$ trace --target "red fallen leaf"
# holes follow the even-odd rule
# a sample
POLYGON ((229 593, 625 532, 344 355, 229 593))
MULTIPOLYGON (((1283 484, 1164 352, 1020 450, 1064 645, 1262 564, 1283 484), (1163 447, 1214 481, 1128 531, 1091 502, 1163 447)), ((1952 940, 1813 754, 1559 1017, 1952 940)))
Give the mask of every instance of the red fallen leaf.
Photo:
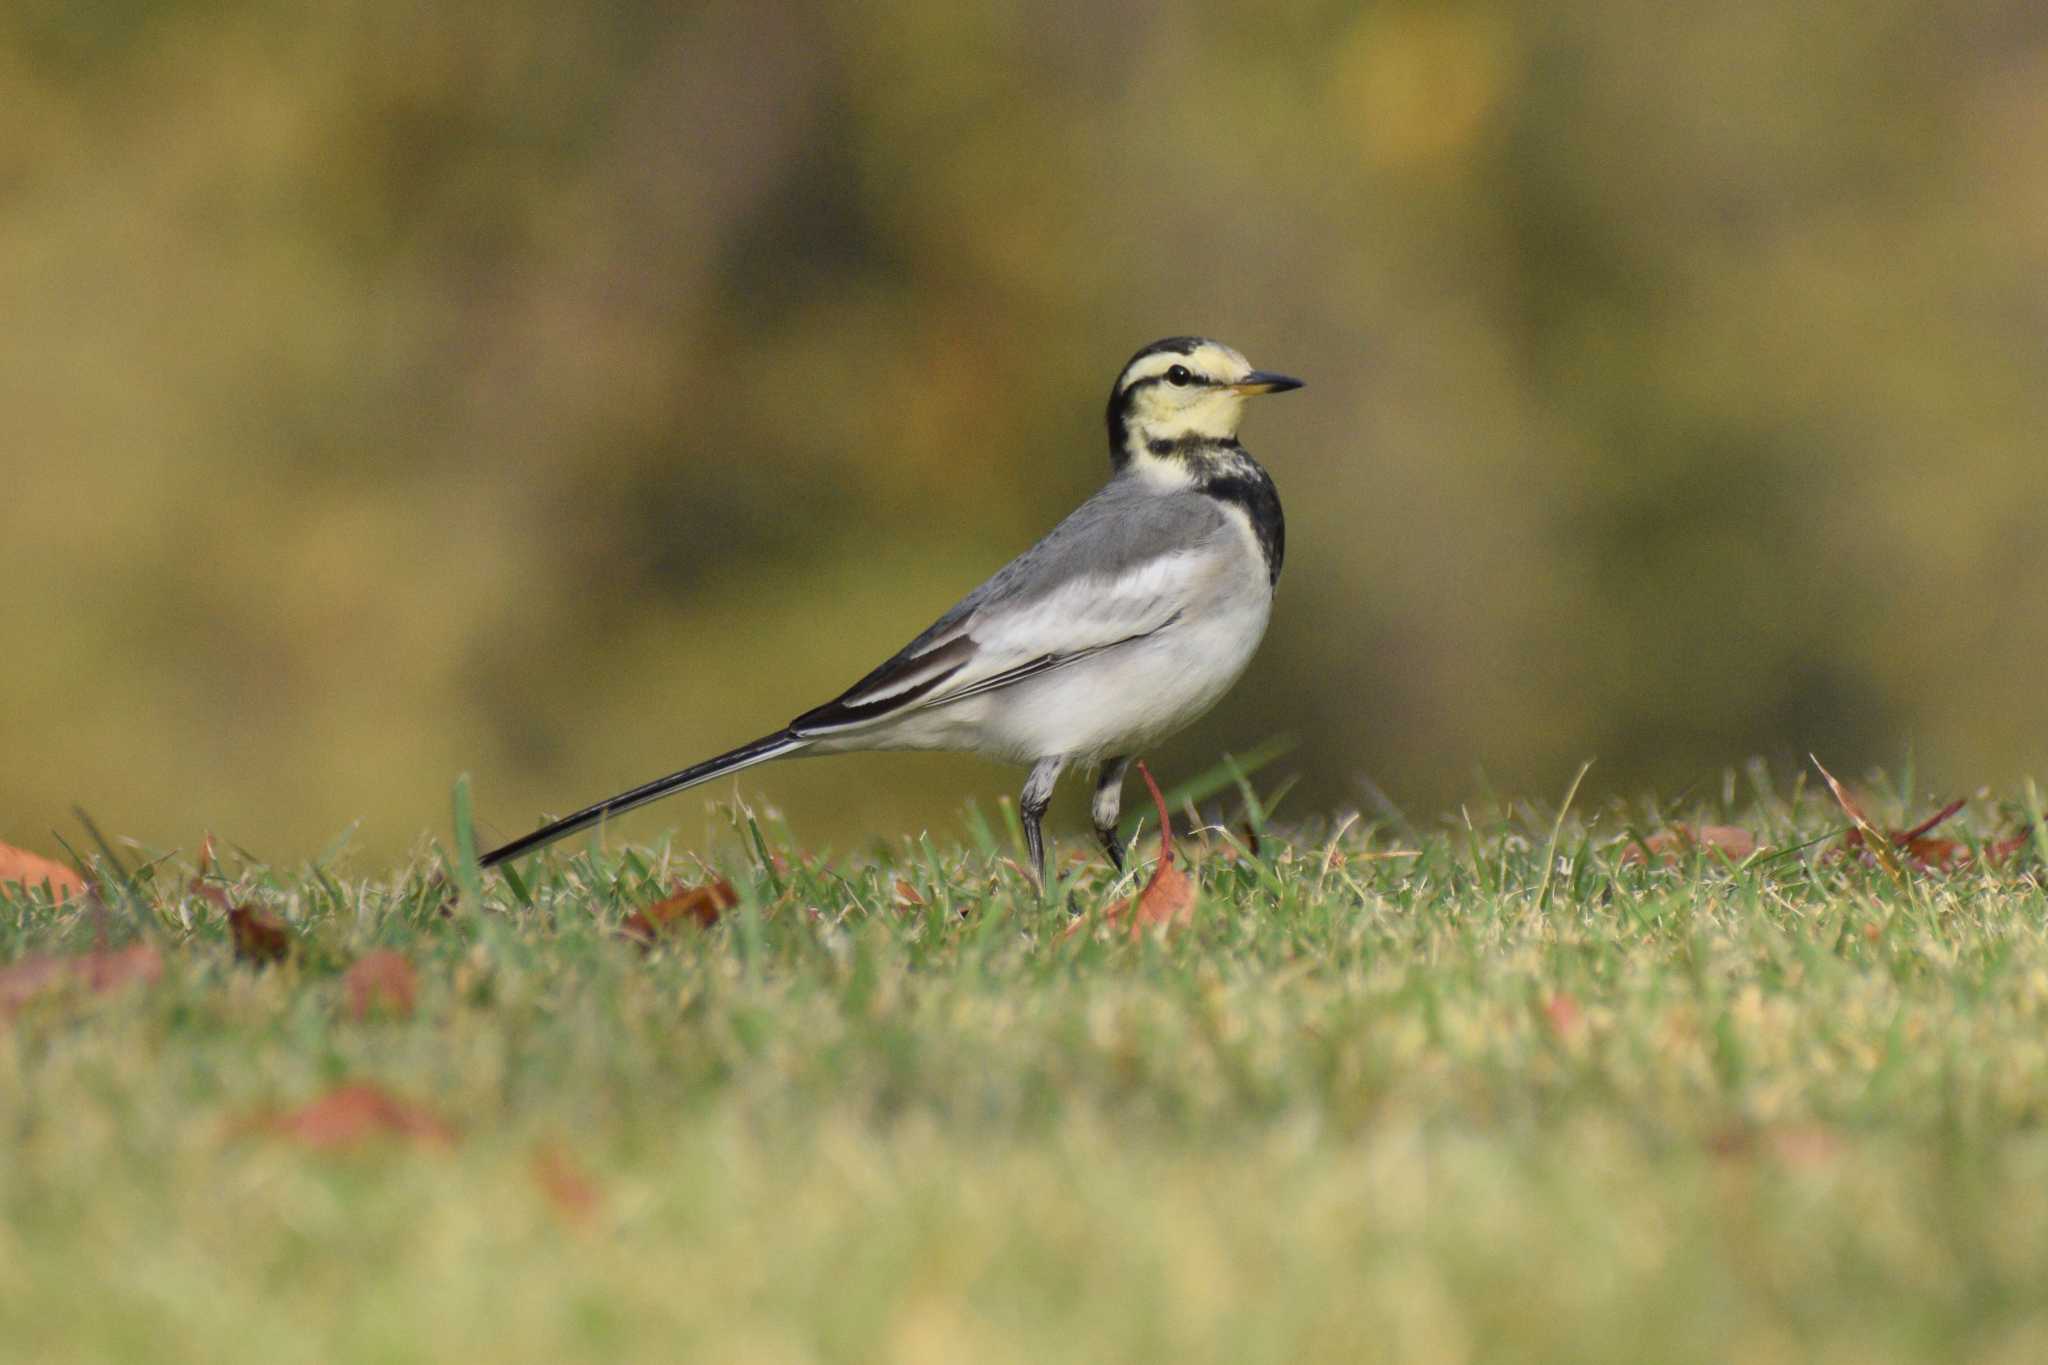
POLYGON ((360 1022, 379 1010, 398 1018, 410 1017, 415 1006, 416 978, 412 964, 401 954, 388 949, 369 952, 353 964, 343 976, 351 1017, 360 1022))
POLYGON ((1901 847, 1906 856, 1924 870, 1943 871, 1953 870, 1969 862, 1971 857, 1969 847, 1957 840, 1932 838, 1916 838, 1904 842, 1901 847))
POLYGON ((600 1193, 594 1181, 566 1147, 558 1143, 546 1143, 536 1149, 531 1166, 533 1178, 552 1207, 567 1221, 580 1225, 590 1222, 599 1211, 600 1193))
POLYGON ((927 902, 907 880, 899 879, 893 884, 898 907, 904 909, 923 907, 927 902))
MULTIPOLYGON (((1922 871, 1954 871, 1971 865, 1975 858, 1968 844, 1958 840, 1930 837, 1931 832, 1963 809, 1967 800, 1955 799, 1911 829, 1886 833, 1875 829, 1864 818, 1859 807, 1822 768, 1822 773, 1856 826, 1844 833, 1838 856, 1847 856, 1864 849, 1896 874, 1900 855, 1922 871)), ((1986 844, 1978 850, 1985 865, 1997 865, 2029 844, 2030 835, 2024 833, 1986 844)))
POLYGON ((1146 765, 1141 760, 1136 766, 1153 797, 1159 814, 1162 844, 1161 855, 1149 880, 1133 902, 1127 899, 1115 902, 1104 910, 1104 919, 1112 924, 1129 910, 1131 935, 1135 937, 1145 928, 1155 926, 1171 927, 1191 922, 1194 913, 1196 889, 1192 880, 1174 862, 1174 840, 1170 818, 1162 792, 1146 765))
POLYGON ((685 889, 628 916, 621 926, 621 932, 645 946, 650 946, 656 937, 682 921, 688 920, 705 929, 717 925, 723 912, 737 906, 738 898, 734 888, 723 878, 712 882, 685 889))
POLYGON ((73 896, 84 894, 87 888, 83 879, 73 870, 41 856, 0 842, 0 883, 18 883, 23 889, 28 890, 47 885, 54 901, 62 902, 73 896))
POLYGON ((1583 1011, 1574 997, 1567 993, 1560 992, 1547 997, 1542 1006, 1545 1021, 1553 1035, 1562 1041, 1572 1041, 1585 1030, 1583 1011))
POLYGON ((1739 826, 1676 824, 1644 840, 1632 840, 1622 852, 1623 864, 1641 864, 1655 858, 1668 864, 1680 862, 1698 848, 1718 853, 1732 861, 1743 861, 1764 847, 1751 832, 1739 826))
POLYGON ((390 1136, 436 1146, 453 1146, 459 1137, 452 1127, 422 1107, 395 1098, 373 1083, 350 1082, 338 1086, 300 1108, 271 1117, 261 1125, 268 1130, 312 1148, 326 1150, 360 1146, 376 1138, 390 1136))
POLYGON ((1982 851, 1984 860, 1987 864, 1998 864, 2029 846, 2033 842, 2031 833, 2022 832, 2007 839, 1993 842, 1984 846, 1982 851))
POLYGON ((78 955, 32 955, 0 969, 0 1016, 11 1015, 38 998, 75 988, 91 994, 105 993, 134 982, 154 983, 163 973, 162 956, 150 944, 140 943, 118 950, 104 950, 78 955))
POLYGON ((1959 798, 1953 801, 1917 826, 1905 832, 1892 834, 1894 842, 1903 846, 1909 846, 1958 813, 1966 805, 1966 799, 1959 798))

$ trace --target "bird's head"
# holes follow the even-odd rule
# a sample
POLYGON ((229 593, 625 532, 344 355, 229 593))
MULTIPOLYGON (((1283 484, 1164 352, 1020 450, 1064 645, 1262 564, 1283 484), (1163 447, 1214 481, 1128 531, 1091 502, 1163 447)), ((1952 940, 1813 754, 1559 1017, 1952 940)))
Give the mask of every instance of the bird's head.
POLYGON ((1254 369, 1240 352, 1218 342, 1197 337, 1174 337, 1155 342, 1138 351, 1121 371, 1108 402, 1107 419, 1112 461, 1120 469, 1135 460, 1197 456, 1203 447, 1234 441, 1246 397, 1301 388, 1301 380, 1254 369))

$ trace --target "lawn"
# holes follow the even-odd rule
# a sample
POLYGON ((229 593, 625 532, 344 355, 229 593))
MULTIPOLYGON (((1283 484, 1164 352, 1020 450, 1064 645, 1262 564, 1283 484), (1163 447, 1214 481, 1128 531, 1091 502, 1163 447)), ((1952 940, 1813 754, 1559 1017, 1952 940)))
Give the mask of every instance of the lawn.
MULTIPOLYGON (((100 869, 104 902, 0 892, 0 1121, 0 1354, 19 1360, 1413 1361, 2048 1360, 2048 836, 2026 802, 1976 801, 1946 825, 1956 869, 1846 851, 1833 796, 1760 778, 1681 809, 1495 806, 1447 821, 1323 820, 1225 793, 1204 803, 1205 830, 1180 841, 1201 887, 1192 924, 1130 936, 1098 913, 1145 878, 1156 840, 1121 884, 1070 835, 1058 899, 1030 895, 1001 818, 848 856, 806 850, 797 833, 740 811, 705 850, 572 845, 480 885, 429 848, 407 868, 260 867, 223 850, 100 869), (708 928, 683 914, 640 942, 621 927, 673 892, 727 878, 738 896, 708 928), (124 983, 47 972, 48 955, 89 953, 151 944, 161 975, 124 983), (407 960, 413 1001, 351 989, 350 967, 380 948, 407 960), (1742 825, 1766 846, 1752 855, 1669 837, 1679 822, 1742 825), (271 917, 282 938, 229 930, 226 907, 271 917), (1992 864, 1969 853, 2016 831, 2029 839, 1992 864)), ((1873 820, 1903 828, 1932 808, 1883 786, 1865 802, 1873 820)))

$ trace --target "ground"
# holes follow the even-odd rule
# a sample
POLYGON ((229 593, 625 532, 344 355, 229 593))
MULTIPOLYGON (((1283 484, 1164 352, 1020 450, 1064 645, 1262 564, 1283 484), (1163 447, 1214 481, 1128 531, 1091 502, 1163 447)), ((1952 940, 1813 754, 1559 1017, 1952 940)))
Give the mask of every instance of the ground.
MULTIPOLYGON (((1224 795, 1202 806, 1211 827, 1181 843, 1201 886, 1192 924, 1130 936, 1096 913, 1145 879, 1156 840, 1120 885, 1099 862, 1069 861, 1058 901, 1031 897, 1000 821, 852 855, 805 852, 797 833, 739 812, 719 847, 606 852, 585 842, 526 865, 521 882, 458 875, 435 848, 395 873, 261 866, 185 853, 101 879, 104 904, 19 891, 0 898, 0 1000, 0 1338, 15 1359, 954 1361, 2048 1360, 2048 964, 2041 833, 1997 863, 1945 872, 1842 853, 1843 811, 1828 797, 1763 789, 1687 815, 1747 827, 1767 847, 1740 858, 1696 844, 1665 861, 1628 852, 1676 820, 1640 806, 1438 821, 1289 819, 1224 795), (738 903, 703 894, 639 939, 620 932, 634 911, 724 877, 738 903), (47 954, 100 962, 133 943, 161 972, 51 974, 47 954), (275 917, 281 940, 229 932, 227 907, 275 917), (389 977, 348 972, 376 949, 389 977)), ((1981 802, 1955 819, 1967 850, 2038 818, 1981 802)), ((1870 804, 1907 824, 1910 801, 1870 804)))

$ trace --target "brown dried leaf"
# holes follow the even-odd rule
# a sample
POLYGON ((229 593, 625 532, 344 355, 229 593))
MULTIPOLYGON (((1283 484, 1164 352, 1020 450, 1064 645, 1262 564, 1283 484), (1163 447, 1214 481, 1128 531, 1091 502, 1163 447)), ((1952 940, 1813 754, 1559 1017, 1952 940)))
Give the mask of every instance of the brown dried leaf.
POLYGON ((84 894, 87 888, 83 879, 72 869, 36 854, 0 842, 0 883, 18 883, 22 888, 30 890, 47 885, 52 899, 59 902, 84 894))
POLYGON ((351 1017, 359 1022, 380 1011, 397 1018, 410 1018, 415 1006, 416 975, 408 959, 395 951, 384 949, 370 952, 355 962, 343 976, 351 1017))
POLYGON ((290 952, 290 936, 284 922, 272 912, 253 906, 234 902, 226 889, 207 880, 206 875, 214 863, 213 840, 210 834, 202 839, 198 868, 188 884, 190 892, 221 910, 227 920, 237 960, 263 965, 283 960, 290 952))
POLYGON ((236 958, 257 965, 266 965, 284 960, 290 953, 291 941, 289 932, 283 921, 271 911, 248 905, 236 905, 228 909, 227 916, 236 958))
POLYGON ((567 1221, 580 1225, 589 1223, 599 1213, 601 1198, 595 1182, 565 1146, 559 1143, 546 1143, 535 1150, 531 1166, 533 1178, 552 1207, 567 1221))
POLYGON ((140 942, 123 949, 98 951, 79 955, 31 955, 0 969, 0 1016, 11 1015, 37 999, 75 989, 90 994, 106 993, 134 982, 153 983, 163 975, 163 960, 155 947, 140 942))
POLYGON ((1719 854, 1733 862, 1739 862, 1752 856, 1764 847, 1750 831, 1739 826, 1723 825, 1695 826, 1677 823, 1645 840, 1632 840, 1622 852, 1623 864, 1642 864, 1654 858, 1667 864, 1674 864, 1689 858, 1695 849, 1703 849, 1719 854))
POLYGON ((1896 880, 1903 880, 1905 873, 1893 849, 1893 841, 1870 824, 1859 806, 1844 787, 1819 761, 1817 757, 1810 754, 1810 759, 1821 774, 1844 812, 1850 817, 1854 828, 1844 834, 1844 848, 1860 846, 1868 848, 1885 871, 1896 880))
POLYGON ((719 879, 697 886, 678 890, 668 897, 628 916, 621 926, 621 932, 643 946, 650 946, 658 935, 687 920, 704 929, 718 924, 723 912, 738 905, 737 893, 728 881, 719 879))
POLYGON ((393 1097, 371 1082, 349 1082, 336 1087, 300 1108, 269 1118, 262 1127, 314 1149, 327 1150, 358 1147, 380 1137, 397 1137, 423 1144, 452 1147, 459 1137, 453 1128, 426 1109, 393 1097))
POLYGON ((919 908, 925 905, 926 901, 907 880, 897 879, 894 885, 894 889, 897 907, 902 909, 919 908))

